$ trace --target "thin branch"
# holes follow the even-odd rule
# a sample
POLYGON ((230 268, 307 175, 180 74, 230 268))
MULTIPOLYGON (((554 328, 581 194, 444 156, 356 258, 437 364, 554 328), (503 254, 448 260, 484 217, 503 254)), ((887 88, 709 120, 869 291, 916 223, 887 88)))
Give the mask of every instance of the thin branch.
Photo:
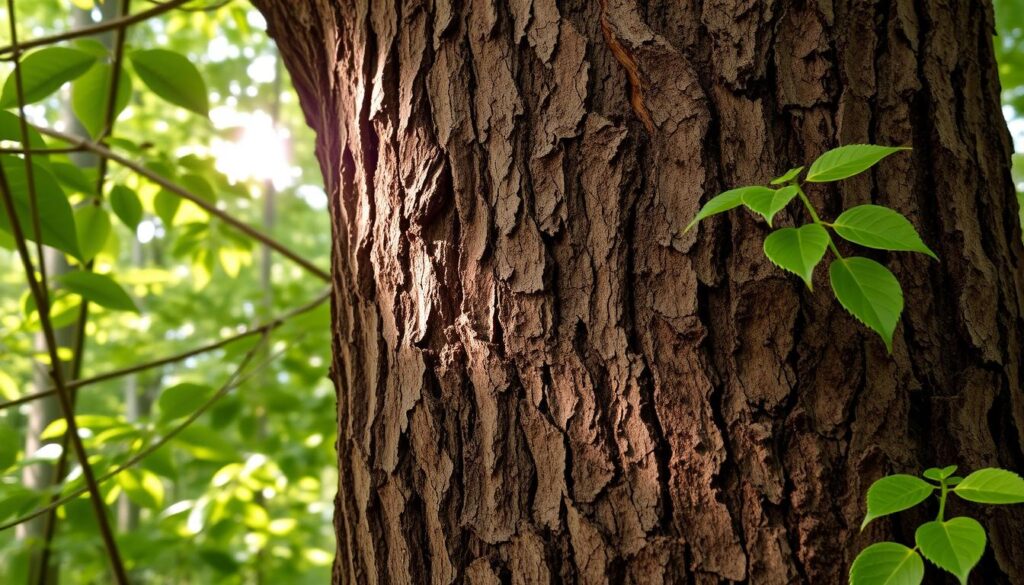
POLYGON ((21 148, 0 148, 0 154, 8 154, 21 155, 30 154, 39 155, 62 154, 66 154, 82 152, 85 148, 78 146, 73 147, 59 148, 31 148, 27 149, 21 148))
MULTIPOLYGON (((248 337, 273 331, 295 317, 315 309, 331 297, 329 289, 310 302, 276 318, 223 339, 167 357, 107 372, 92 377, 66 381, 65 386, 69 389, 75 389, 144 371, 165 365, 182 361, 189 358, 216 350, 248 337)), ((43 391, 23 396, 11 401, 0 403, 0 410, 6 409, 56 394, 56 389, 52 387, 43 391)))
MULTIPOLYGON (((112 133, 117 107, 117 97, 122 74, 125 40, 127 35, 125 28, 116 29, 114 44, 114 55, 112 61, 111 75, 103 121, 103 131, 97 139, 98 142, 112 133)), ((105 180, 107 161, 101 158, 99 165, 97 184, 97 193, 102 194, 102 187, 105 180)), ((128 16, 131 0, 122 0, 120 19, 128 16)))
MULTIPOLYGON (((21 51, 42 46, 46 46, 73 39, 97 35, 109 31, 126 27, 146 20, 185 4, 192 0, 168 0, 167 2, 151 9, 118 19, 112 20, 92 26, 77 29, 54 35, 28 40, 20 44, 21 51)), ((0 47, 0 55, 5 55, 14 51, 15 47, 11 46, 0 47)))
POLYGON ((122 585, 127 585, 128 581, 116 542, 110 527, 104 501, 80 436, 79 436, 69 392, 65 385, 57 349, 57 342, 46 305, 46 299, 35 276, 35 272, 16 210, 5 172, 0 165, 0 194, 7 212, 11 228, 31 292, 39 310, 41 326, 45 337, 50 360, 50 373, 57 390, 57 394, 76 455, 80 462, 92 505, 96 514, 101 537, 107 550, 116 582, 122 585))
MULTIPOLYGON (((282 348, 254 366, 253 370, 242 376, 242 371, 269 339, 269 334, 265 333, 260 342, 248 351, 236 370, 220 389, 187 418, 144 449, 135 454, 126 461, 97 479, 101 482, 105 482, 125 470, 135 465, 177 436, 231 390, 241 385, 287 350, 287 348, 282 348)), ((86 493, 87 488, 78 488, 34 511, 0 525, 0 532, 38 517, 86 493)))
MULTIPOLYGON (((213 12, 231 3, 234 0, 220 0, 220 1, 212 5, 196 7, 182 7, 181 10, 188 12, 213 12)), ((165 2, 154 0, 147 0, 150 4, 159 5, 163 5, 165 2)))
POLYGON ((113 161, 144 177, 171 192, 195 204, 207 212, 253 239, 263 243, 326 282, 331 282, 329 274, 271 237, 244 223, 200 197, 154 172, 114 152, 103 145, 44 127, 34 126, 40 133, 83 148, 100 156, 113 161))

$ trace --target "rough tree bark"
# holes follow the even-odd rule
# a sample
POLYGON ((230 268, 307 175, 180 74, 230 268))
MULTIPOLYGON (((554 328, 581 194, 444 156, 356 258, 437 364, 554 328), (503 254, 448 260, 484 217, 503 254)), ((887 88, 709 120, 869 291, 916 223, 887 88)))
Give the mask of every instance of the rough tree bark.
MULTIPOLYGON (((841 583, 856 552, 883 535, 910 542, 913 527, 935 510, 906 513, 858 533, 867 485, 884 474, 955 463, 963 468, 1024 466, 1024 345, 1022 249, 991 42, 994 23, 988 1, 866 0, 605 0, 256 0, 291 72, 317 143, 333 218, 334 364, 338 401, 337 583, 841 583), (890 158, 873 172, 810 194, 828 216, 854 204, 877 201, 909 215, 942 260, 879 254, 903 282, 908 306, 890 358, 877 337, 855 323, 830 295, 824 269, 813 292, 769 264, 760 253, 765 227, 739 212, 682 233, 703 200, 732 185, 760 183, 837 145, 862 142, 913 145, 912 154, 890 158)), ((978 583, 1024 583, 1024 510, 971 508, 990 530, 990 548, 974 576, 978 583)))

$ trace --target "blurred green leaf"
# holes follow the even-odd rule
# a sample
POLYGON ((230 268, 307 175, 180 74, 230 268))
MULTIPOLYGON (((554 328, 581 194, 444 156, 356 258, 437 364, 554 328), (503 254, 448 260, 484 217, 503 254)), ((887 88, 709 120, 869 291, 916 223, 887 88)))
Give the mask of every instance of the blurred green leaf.
POLYGON ((139 77, 155 94, 169 102, 206 117, 209 112, 209 102, 205 83, 197 68, 184 56, 174 52, 162 49, 132 51, 129 58, 139 77))
MULTIPOLYGON (((23 58, 21 64, 22 91, 26 105, 40 101, 57 91, 63 84, 77 78, 86 72, 92 66, 96 59, 93 55, 79 50, 65 47, 48 47, 30 53, 23 58)), ((18 97, 15 74, 12 72, 7 78, 0 96, 0 108, 11 108, 18 106, 18 97)))
POLYGON ((81 296, 86 299, 108 309, 133 312, 138 312, 138 308, 130 297, 110 276, 89 271, 79 270, 59 276, 57 280, 63 288, 81 296))
MULTIPOLYGON (((51 173, 33 160, 32 164, 37 206, 42 233, 42 243, 63 251, 77 258, 81 257, 72 209, 66 196, 51 173)), ((27 173, 24 161, 18 158, 4 155, 0 159, 10 191, 16 213, 23 233, 27 239, 35 241, 27 173)), ((0 229, 13 233, 5 205, 0 205, 0 229)))

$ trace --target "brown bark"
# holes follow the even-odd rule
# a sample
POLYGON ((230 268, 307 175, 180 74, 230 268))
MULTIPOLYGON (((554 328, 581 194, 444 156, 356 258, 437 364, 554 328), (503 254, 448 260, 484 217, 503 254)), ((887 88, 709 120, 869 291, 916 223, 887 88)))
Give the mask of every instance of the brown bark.
MULTIPOLYGON (((905 513, 858 533, 866 488, 880 475, 954 463, 965 469, 994 465, 1020 470, 1024 462, 1022 251, 991 42, 992 14, 987 1, 890 0, 750 1, 382 0, 259 0, 317 137, 334 228, 334 378, 338 396, 337 583, 841 583, 856 552, 884 536, 911 543, 914 527, 935 510, 905 513), (760 249, 766 228, 745 213, 733 213, 682 233, 703 200, 731 185, 762 183, 836 145, 861 142, 913 145, 913 154, 891 158, 871 173, 810 193, 828 217, 851 205, 875 201, 906 213, 942 259, 937 264, 920 255, 880 255, 903 283, 908 305, 890 358, 878 338, 854 322, 833 299, 821 268, 813 292, 766 262, 760 249)), ((973 578, 976 583, 1024 583, 1024 509, 970 507, 990 531, 990 548, 973 578)))

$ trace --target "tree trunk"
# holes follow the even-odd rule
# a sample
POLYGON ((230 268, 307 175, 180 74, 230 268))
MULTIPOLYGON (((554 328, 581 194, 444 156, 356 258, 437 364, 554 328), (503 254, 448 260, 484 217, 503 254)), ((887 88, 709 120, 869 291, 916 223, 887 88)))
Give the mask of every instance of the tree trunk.
MULTIPOLYGON (((337 386, 340 478, 336 514, 338 583, 842 583, 857 551, 884 536, 911 544, 914 527, 936 510, 909 511, 859 533, 867 486, 881 475, 956 463, 966 470, 994 465, 1020 470, 1024 464, 1024 306, 1021 236, 1009 170, 1010 142, 1000 111, 989 2, 890 1, 468 0, 257 0, 294 80, 317 143, 334 225, 333 378, 337 386), (941 262, 918 255, 877 255, 897 273, 908 301, 892 352, 839 307, 820 268, 813 293, 761 255, 765 226, 741 211, 683 231, 703 200, 734 185, 760 184, 836 145, 865 142, 915 147, 855 179, 814 189, 809 195, 831 218, 848 206, 874 201, 909 215, 941 262)), ((989 549, 973 577, 976 583, 1024 583, 1024 509, 970 506, 989 531, 989 549)))

